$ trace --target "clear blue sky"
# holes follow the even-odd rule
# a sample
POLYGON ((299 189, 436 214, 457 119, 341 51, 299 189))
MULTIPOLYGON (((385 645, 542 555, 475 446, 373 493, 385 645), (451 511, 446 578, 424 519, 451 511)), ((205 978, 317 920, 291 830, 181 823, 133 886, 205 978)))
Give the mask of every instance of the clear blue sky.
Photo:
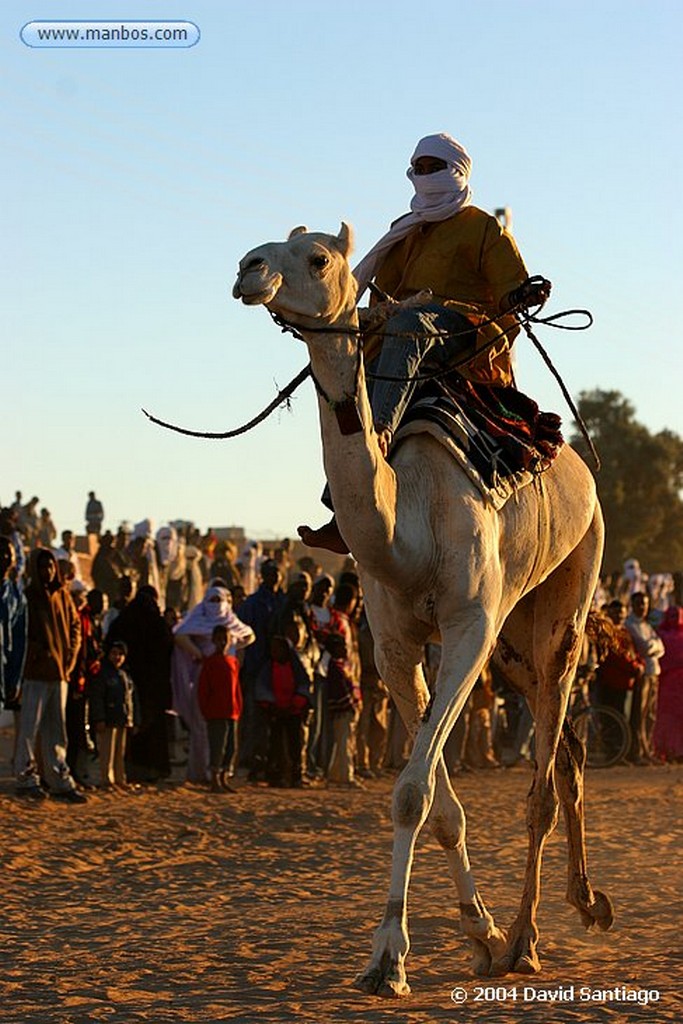
MULTIPOLYGON (((122 0, 5 0, 0 7, 2 47, 2 315, 4 440, 0 460, 0 499, 7 504, 17 488, 51 508, 58 527, 81 530, 87 490, 97 490, 112 528, 121 520, 189 518, 201 526, 242 524, 251 536, 293 536, 297 522, 323 520, 318 500, 323 480, 315 401, 309 384, 292 405, 243 439, 225 442, 192 441, 160 430, 144 420, 139 407, 196 429, 228 429, 252 417, 307 362, 304 347, 272 326, 264 310, 242 307, 229 296, 239 257, 260 242, 283 238, 294 224, 335 231, 342 218, 354 224, 360 256, 408 205, 412 190, 403 173, 416 140, 441 129, 459 137, 473 156, 474 201, 484 209, 510 205, 517 239, 529 269, 555 281, 549 312, 576 305, 592 309, 596 326, 582 335, 546 331, 541 335, 572 393, 596 387, 622 391, 649 429, 683 431, 679 314, 682 276, 683 4, 678 0, 552 0, 386 2, 329 4, 296 0, 261 3, 122 0), (18 37, 27 20, 81 19, 187 19, 199 25, 202 40, 191 49, 30 49, 18 37)), ((518 343, 519 384, 542 404, 569 418, 555 384, 525 340, 518 343)))

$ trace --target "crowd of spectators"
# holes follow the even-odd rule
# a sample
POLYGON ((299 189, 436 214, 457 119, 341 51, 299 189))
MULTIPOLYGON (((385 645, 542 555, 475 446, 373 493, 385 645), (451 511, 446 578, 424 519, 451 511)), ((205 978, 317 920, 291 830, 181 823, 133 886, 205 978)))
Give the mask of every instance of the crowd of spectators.
POLYGON ((121 525, 115 534, 104 530, 104 507, 91 491, 85 513, 90 560, 78 558, 74 531, 64 530, 57 548, 57 528, 41 534, 32 518, 39 499, 5 508, 0 513, 3 618, 1 630, 3 707, 14 712, 16 732, 15 765, 18 791, 37 800, 48 794, 81 803, 94 782, 108 789, 168 779, 175 762, 186 762, 187 780, 229 793, 237 771, 256 784, 299 787, 323 783, 356 786, 382 769, 388 729, 388 695, 377 679, 359 731, 364 683, 359 648, 362 596, 358 575, 350 568, 337 582, 309 557, 294 565, 287 539, 271 549, 252 541, 239 553, 233 543, 186 525, 167 525, 154 532, 151 521, 121 525))
POLYGON ((614 626, 616 638, 606 658, 592 669, 596 702, 612 707, 625 717, 630 726, 631 746, 625 760, 639 766, 683 759, 683 576, 679 573, 646 574, 635 559, 625 561, 623 572, 613 572, 600 587, 595 599, 614 626))
MULTIPOLYGON (((170 778, 172 769, 186 764, 187 781, 224 793, 234 792, 236 775, 252 784, 295 788, 326 785, 360 788, 383 771, 400 769, 408 756, 407 737, 376 666, 360 581, 350 559, 336 580, 308 555, 295 561, 288 540, 269 548, 252 541, 239 552, 234 543, 186 524, 168 524, 155 531, 150 520, 104 531, 104 506, 91 491, 84 514, 90 559, 79 560, 73 530, 58 534, 49 511, 34 497, 24 505, 18 491, 14 504, 0 511, 0 679, 3 707, 15 713, 17 791, 36 800, 49 795, 82 803, 93 785, 117 790, 170 778)), ((616 708, 630 723, 633 741, 628 760, 640 765, 683 758, 683 615, 680 578, 664 574, 647 578, 634 559, 602 582, 595 602, 614 623, 614 641, 606 661, 588 665, 595 700, 616 708)), ((533 757, 533 723, 528 707, 492 670, 483 672, 444 752, 450 771, 499 767, 533 757)), ((438 645, 427 646, 424 671, 432 686, 438 664, 438 645)))

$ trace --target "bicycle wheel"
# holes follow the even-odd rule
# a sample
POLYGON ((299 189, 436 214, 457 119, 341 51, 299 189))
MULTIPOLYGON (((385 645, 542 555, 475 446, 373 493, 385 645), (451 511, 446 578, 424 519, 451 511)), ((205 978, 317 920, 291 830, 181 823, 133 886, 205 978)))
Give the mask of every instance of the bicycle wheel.
POLYGON ((586 765, 591 768, 606 768, 619 763, 625 756, 630 748, 631 734, 627 720, 617 711, 610 707, 595 705, 583 709, 572 720, 575 732, 583 743, 586 751, 586 765))

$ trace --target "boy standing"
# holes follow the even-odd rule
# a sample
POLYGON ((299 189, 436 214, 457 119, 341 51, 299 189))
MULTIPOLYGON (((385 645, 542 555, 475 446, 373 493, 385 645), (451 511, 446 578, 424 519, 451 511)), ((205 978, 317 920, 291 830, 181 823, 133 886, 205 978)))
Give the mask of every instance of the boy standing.
POLYGON ((235 753, 236 724, 240 717, 242 709, 242 696, 239 680, 239 666, 236 657, 227 653, 230 641, 229 629, 224 625, 216 625, 212 632, 215 653, 204 660, 199 678, 197 691, 200 710, 206 721, 209 745, 211 780, 211 792, 237 792, 228 782, 235 753))
POLYGON ((137 725, 138 714, 136 693, 132 678, 123 666, 127 656, 127 645, 122 641, 114 641, 99 673, 93 677, 90 686, 90 723, 95 726, 100 761, 101 783, 102 788, 125 787, 127 783, 124 762, 128 730, 137 725))
POLYGON ((269 657, 262 669, 257 681, 255 696, 265 715, 268 723, 268 744, 266 778, 270 786, 300 788, 304 786, 302 757, 305 725, 310 711, 311 695, 311 682, 296 652, 292 639, 274 634, 269 640, 269 657))

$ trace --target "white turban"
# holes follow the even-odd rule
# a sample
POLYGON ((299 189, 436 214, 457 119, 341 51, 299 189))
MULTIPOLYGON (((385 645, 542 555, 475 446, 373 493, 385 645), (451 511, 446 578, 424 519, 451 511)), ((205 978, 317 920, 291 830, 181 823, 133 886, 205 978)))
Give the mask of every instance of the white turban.
POLYGON ((374 276, 382 259, 395 243, 404 238, 419 224, 446 220, 471 203, 472 194, 468 181, 473 163, 467 152, 455 139, 444 133, 424 137, 419 141, 411 158, 411 165, 406 174, 413 184, 416 193, 411 202, 411 211, 392 224, 389 231, 378 241, 353 271, 358 283, 358 299, 374 276), (427 175, 415 175, 414 168, 416 161, 422 156, 430 156, 446 161, 446 169, 427 175))
POLYGON ((425 137, 419 141, 411 158, 411 167, 407 173, 410 178, 412 169, 419 158, 425 156, 434 157, 445 161, 449 167, 454 168, 467 179, 471 176, 472 160, 464 147, 451 136, 445 133, 439 133, 425 137))

